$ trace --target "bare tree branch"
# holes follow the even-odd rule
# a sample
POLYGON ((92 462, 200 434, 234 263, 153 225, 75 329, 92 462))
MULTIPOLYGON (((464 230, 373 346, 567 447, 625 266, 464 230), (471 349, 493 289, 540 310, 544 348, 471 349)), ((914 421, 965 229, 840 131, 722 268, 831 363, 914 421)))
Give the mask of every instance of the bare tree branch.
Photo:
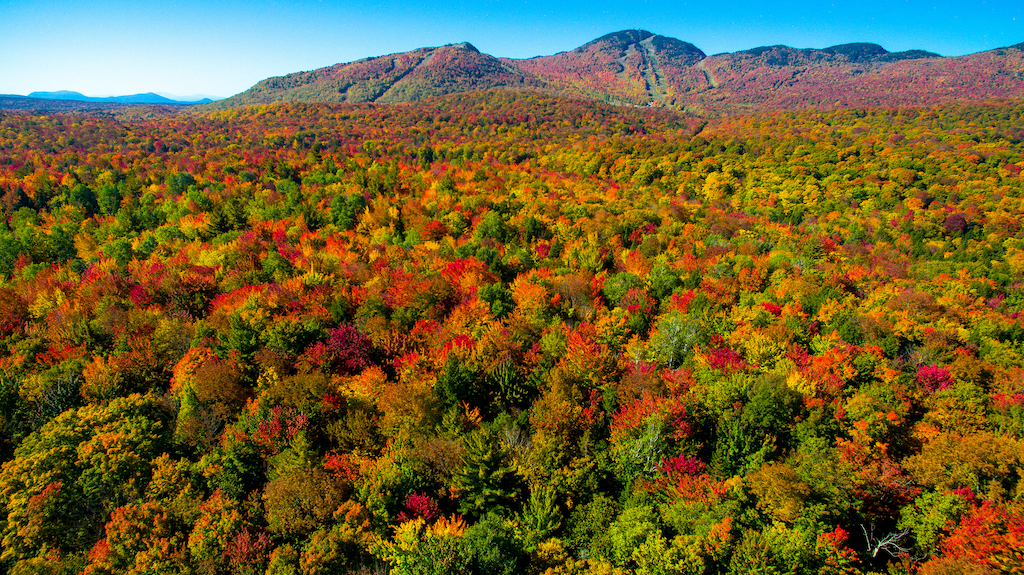
POLYGON ((910 533, 909 527, 899 532, 891 532, 881 537, 876 537, 874 531, 875 527, 873 523, 868 528, 861 524, 862 531, 867 543, 867 548, 873 557, 877 557, 880 551, 884 551, 891 556, 895 558, 910 551, 911 547, 905 547, 899 543, 910 533))

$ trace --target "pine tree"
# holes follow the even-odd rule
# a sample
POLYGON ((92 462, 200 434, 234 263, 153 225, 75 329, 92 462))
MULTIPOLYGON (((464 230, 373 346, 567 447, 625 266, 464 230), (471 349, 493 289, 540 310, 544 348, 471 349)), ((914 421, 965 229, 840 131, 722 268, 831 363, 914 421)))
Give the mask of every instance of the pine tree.
POLYGON ((468 436, 466 440, 466 452, 462 469, 455 474, 454 481, 460 492, 460 511, 478 518, 489 511, 505 510, 510 503, 516 500, 519 489, 519 479, 508 452, 498 441, 495 432, 489 428, 484 428, 468 436))

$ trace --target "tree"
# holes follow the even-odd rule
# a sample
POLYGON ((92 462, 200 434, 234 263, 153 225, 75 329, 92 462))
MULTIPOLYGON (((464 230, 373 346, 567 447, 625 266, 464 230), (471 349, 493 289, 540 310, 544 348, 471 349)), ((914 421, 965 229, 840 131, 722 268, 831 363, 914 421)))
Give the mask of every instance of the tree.
POLYGON ((470 564, 473 572, 481 574, 510 575, 521 573, 525 565, 525 555, 522 542, 516 533, 512 522, 495 514, 488 514, 465 531, 461 544, 471 558, 470 564))
POLYGON ((373 553, 387 562, 397 575, 468 575, 474 572, 471 566, 472 556, 463 544, 462 539, 466 527, 461 518, 450 519, 443 518, 428 527, 422 518, 406 522, 397 527, 393 540, 374 546, 373 553))
POLYGON ((714 454, 711 460, 711 467, 728 476, 737 473, 749 473, 775 457, 779 450, 784 449, 789 445, 791 434, 789 427, 798 409, 799 396, 782 381, 771 378, 765 378, 757 381, 747 395, 746 401, 735 404, 719 416, 714 454))
POLYGON ((655 330, 651 335, 648 346, 651 359, 670 369, 681 366, 690 355, 695 345, 701 342, 702 323, 695 318, 679 310, 672 310, 658 318, 654 325, 655 330))
POLYGON ((191 573, 187 543, 188 522, 156 500, 120 507, 112 513, 105 527, 105 538, 96 543, 89 553, 90 563, 82 573, 88 575, 107 575, 124 574, 141 575, 147 573, 191 573))
POLYGON ((459 511, 474 517, 481 517, 490 512, 508 512, 514 506, 520 492, 520 481, 507 450, 499 442, 496 432, 489 427, 484 427, 466 436, 466 450, 463 467, 454 475, 453 482, 458 491, 459 511))
POLYGON ((226 570, 229 558, 226 552, 235 539, 240 534, 245 522, 237 502, 220 490, 216 490, 200 507, 198 517, 187 540, 187 545, 190 558, 202 573, 218 573, 226 570))
POLYGON ((300 540, 312 533, 334 515, 351 491, 351 487, 342 480, 331 475, 320 468, 298 467, 284 472, 267 484, 263 496, 264 506, 269 531, 278 536, 295 540, 300 540))
POLYGON ((1024 531, 1024 515, 1013 504, 1005 505, 983 500, 980 505, 973 506, 968 513, 964 514, 957 525, 941 543, 941 558, 922 566, 922 572, 942 572, 937 568, 948 560, 956 561, 963 570, 984 568, 1006 572, 1012 572, 1024 563, 1024 540, 1021 536, 1024 531))
POLYGON ((329 527, 322 527, 312 534, 300 557, 299 564, 304 574, 313 575, 324 575, 349 571, 369 563, 370 556, 367 549, 371 540, 369 516, 360 504, 350 501, 343 504, 335 514, 339 520, 329 527))
POLYGON ((536 486, 530 491, 530 498, 524 507, 520 520, 525 532, 523 539, 524 547, 527 551, 532 551, 541 543, 555 535, 562 525, 562 512, 556 500, 556 492, 553 488, 536 486))
POLYGON ((138 502, 153 473, 149 462, 170 449, 169 418, 154 396, 132 395, 115 399, 104 405, 88 405, 62 413, 25 439, 15 451, 14 459, 4 464, 0 476, 0 508, 5 518, 2 530, 3 550, 0 555, 3 560, 16 562, 44 556, 51 550, 62 552, 85 551, 99 539, 98 527, 109 514, 120 507, 138 502))

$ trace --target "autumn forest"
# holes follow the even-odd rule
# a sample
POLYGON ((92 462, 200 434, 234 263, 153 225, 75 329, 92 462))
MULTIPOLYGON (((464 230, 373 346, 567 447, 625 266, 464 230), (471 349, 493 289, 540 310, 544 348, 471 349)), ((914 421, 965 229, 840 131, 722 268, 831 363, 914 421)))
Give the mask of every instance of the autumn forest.
POLYGON ((970 104, 757 111, 703 116, 530 93, 483 91, 399 104, 284 103, 224 109, 129 108, 87 112, 0 112, 0 574, 548 574, 937 574, 1020 572, 1024 556, 1024 108, 1019 98, 970 104))

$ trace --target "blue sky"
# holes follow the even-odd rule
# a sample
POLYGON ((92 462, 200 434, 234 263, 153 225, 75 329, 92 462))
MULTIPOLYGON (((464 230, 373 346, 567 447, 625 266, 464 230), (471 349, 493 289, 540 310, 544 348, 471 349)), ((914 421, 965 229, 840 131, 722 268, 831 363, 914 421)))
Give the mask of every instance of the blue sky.
POLYGON ((891 51, 921 48, 947 55, 960 55, 1024 42, 1024 2, 1020 0, 880 0, 845 2, 715 0, 710 2, 646 0, 605 1, 477 0, 376 1, 190 0, 0 0, 0 94, 26 94, 33 91, 73 90, 95 96, 156 92, 182 95, 202 94, 225 97, 242 91, 263 78, 422 47, 465 41, 494 56, 527 57, 569 50, 606 33, 636 27, 691 42, 710 55, 772 44, 819 48, 840 43, 862 41, 877 43, 891 51))

